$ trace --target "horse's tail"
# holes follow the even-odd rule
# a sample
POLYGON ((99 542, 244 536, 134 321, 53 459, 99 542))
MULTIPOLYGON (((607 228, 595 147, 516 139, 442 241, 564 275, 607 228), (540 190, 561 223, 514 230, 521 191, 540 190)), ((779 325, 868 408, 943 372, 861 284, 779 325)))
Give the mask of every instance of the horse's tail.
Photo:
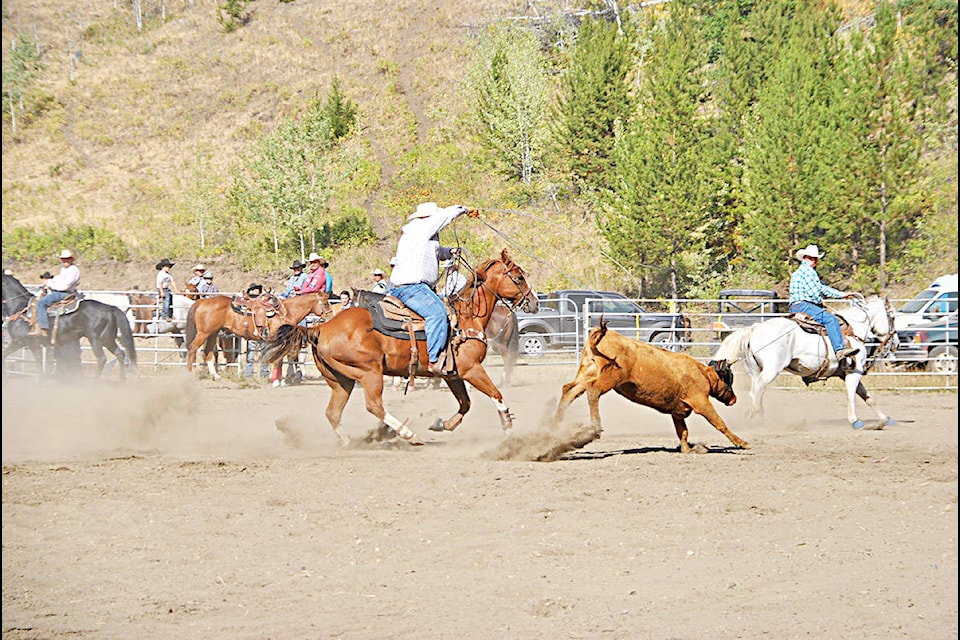
POLYGON ((185 344, 191 345, 197 336, 197 330, 195 316, 198 305, 193 303, 188 310, 187 319, 185 330, 185 344))
POLYGON ((277 362, 286 356, 298 353, 308 339, 316 344, 316 337, 310 338, 311 330, 319 335, 319 326, 308 328, 297 325, 284 324, 279 327, 274 336, 265 340, 266 347, 262 358, 267 362, 277 362))
POLYGON ((117 313, 118 331, 121 345, 125 352, 128 360, 134 367, 137 363, 137 356, 133 334, 128 316, 124 311, 117 309, 117 313))
POLYGON ((749 344, 754 324, 737 330, 726 337, 722 342, 718 350, 711 360, 727 362, 730 366, 742 359, 749 351, 749 344))

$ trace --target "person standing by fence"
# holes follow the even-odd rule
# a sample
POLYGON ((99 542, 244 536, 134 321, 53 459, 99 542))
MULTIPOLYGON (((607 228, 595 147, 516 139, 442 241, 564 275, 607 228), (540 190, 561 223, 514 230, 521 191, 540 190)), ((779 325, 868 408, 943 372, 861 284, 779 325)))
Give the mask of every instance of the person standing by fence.
POLYGON ((175 263, 171 262, 168 258, 163 258, 156 266, 157 274, 156 281, 156 285, 161 306, 159 319, 173 320, 173 293, 179 293, 174 279, 170 272, 175 263))

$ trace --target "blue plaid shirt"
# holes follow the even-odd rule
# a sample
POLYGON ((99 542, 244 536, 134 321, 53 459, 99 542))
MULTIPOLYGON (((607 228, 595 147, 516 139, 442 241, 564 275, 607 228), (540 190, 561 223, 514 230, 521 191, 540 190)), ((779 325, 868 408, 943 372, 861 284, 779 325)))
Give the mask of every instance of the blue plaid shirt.
POLYGON ((791 304, 798 302, 805 301, 822 306, 823 297, 832 298, 843 298, 845 293, 827 285, 822 282, 816 270, 807 261, 801 261, 800 267, 793 272, 790 283, 789 294, 791 304))

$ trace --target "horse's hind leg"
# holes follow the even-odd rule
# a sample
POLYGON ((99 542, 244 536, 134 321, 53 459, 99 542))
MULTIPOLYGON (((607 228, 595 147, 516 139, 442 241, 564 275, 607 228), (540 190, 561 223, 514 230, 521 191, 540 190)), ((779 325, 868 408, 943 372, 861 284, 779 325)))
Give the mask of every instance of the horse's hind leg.
POLYGON ((365 399, 365 405, 368 412, 377 417, 385 424, 394 430, 400 438, 414 445, 422 444, 413 431, 407 427, 406 422, 401 421, 384 409, 382 397, 383 391, 383 370, 378 368, 377 370, 363 373, 357 381, 363 388, 365 399))
POLYGON ((220 376, 217 371, 216 366, 216 348, 217 334, 213 333, 206 338, 203 349, 204 355, 204 360, 208 368, 208 372, 213 380, 220 380, 220 376))
MULTIPOLYGON (((893 426, 897 422, 884 413, 878 406, 873 398, 869 393, 860 380, 857 380, 855 388, 856 395, 863 399, 866 404, 875 412, 879 419, 876 429, 882 429, 887 426, 893 426)), ((856 429, 863 429, 864 423, 858 419, 854 413, 851 425, 856 429)), ((851 376, 847 375, 846 384, 852 386, 851 376)))
POLYGON ((749 413, 749 418, 763 418, 763 398, 766 387, 774 381, 781 371, 771 367, 759 370, 761 371, 755 373, 751 371, 751 394, 752 404, 749 413))
POLYGON ((106 364, 106 357, 104 353, 103 344, 100 340, 95 339, 91 339, 91 348, 97 363, 96 372, 97 377, 101 377, 106 364))
POLYGON ((119 377, 121 381, 125 381, 126 371, 126 353, 124 349, 118 345, 115 339, 105 341, 105 347, 115 356, 119 370, 119 377))
POLYGON ((338 438, 342 446, 346 446, 350 444, 350 439, 343 431, 341 422, 343 411, 352 391, 354 384, 353 380, 349 380, 345 383, 336 377, 324 373, 324 377, 331 391, 331 394, 325 414, 327 419, 338 438))

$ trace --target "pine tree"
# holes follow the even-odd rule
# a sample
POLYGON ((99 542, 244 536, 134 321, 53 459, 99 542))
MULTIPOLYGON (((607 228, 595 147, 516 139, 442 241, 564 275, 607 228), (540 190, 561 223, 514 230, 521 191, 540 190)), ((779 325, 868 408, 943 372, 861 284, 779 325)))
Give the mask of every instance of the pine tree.
POLYGON ((633 109, 628 76, 631 71, 632 61, 629 44, 629 36, 619 31, 616 24, 602 19, 586 19, 579 28, 575 50, 560 82, 560 93, 553 112, 552 127, 554 142, 560 156, 566 158, 573 181, 587 189, 609 189, 611 185, 616 133, 616 128, 626 122, 633 109))
POLYGON ((642 275, 642 296, 667 294, 676 297, 701 281, 705 274, 697 268, 705 245, 703 229, 714 209, 718 190, 715 153, 709 121, 700 110, 705 91, 703 79, 706 51, 695 21, 687 10, 672 11, 663 28, 655 27, 642 75, 638 113, 617 147, 616 166, 617 188, 604 200, 609 213, 604 218, 604 230, 615 258, 642 275))
POLYGON ((858 243, 863 252, 877 257, 868 261, 876 266, 880 288, 886 287, 887 256, 891 243, 898 247, 906 238, 906 230, 923 211, 921 185, 923 170, 920 156, 922 148, 916 110, 919 100, 915 90, 920 86, 912 80, 910 61, 901 45, 901 35, 892 3, 884 1, 878 4, 873 28, 863 37, 857 34, 851 40, 848 70, 847 108, 849 115, 850 152, 844 155, 843 164, 851 175, 850 216, 852 226, 863 231, 858 243))
POLYGON ((834 101, 836 91, 835 68, 837 55, 833 35, 839 24, 839 12, 820 11, 813 1, 800 1, 794 13, 782 15, 787 37, 747 119, 744 147, 744 196, 750 211, 744 221, 746 254, 761 272, 780 280, 787 276, 791 267, 790 257, 797 246, 810 242, 839 247, 830 254, 837 256, 847 244, 849 230, 837 217, 840 186, 834 170, 839 131, 847 124, 839 121, 834 101))

